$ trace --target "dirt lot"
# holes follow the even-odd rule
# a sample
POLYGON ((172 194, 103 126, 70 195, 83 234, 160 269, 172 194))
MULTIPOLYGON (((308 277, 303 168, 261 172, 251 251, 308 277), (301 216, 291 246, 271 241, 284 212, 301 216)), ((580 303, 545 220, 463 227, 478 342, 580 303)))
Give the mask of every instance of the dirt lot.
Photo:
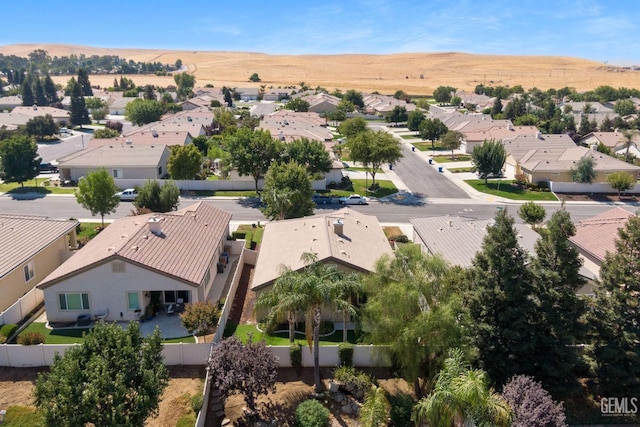
MULTIPOLYGON (((160 405, 160 412, 157 418, 148 420, 146 427, 175 427, 178 419, 190 412, 190 396, 202 392, 205 372, 204 367, 198 366, 186 366, 184 367, 170 367, 169 370, 171 378, 168 386, 164 391, 160 405)), ((31 368, 8 368, 0 367, 0 408, 4 409, 11 405, 29 406, 33 405, 33 391, 38 372, 42 373, 43 369, 31 368)))

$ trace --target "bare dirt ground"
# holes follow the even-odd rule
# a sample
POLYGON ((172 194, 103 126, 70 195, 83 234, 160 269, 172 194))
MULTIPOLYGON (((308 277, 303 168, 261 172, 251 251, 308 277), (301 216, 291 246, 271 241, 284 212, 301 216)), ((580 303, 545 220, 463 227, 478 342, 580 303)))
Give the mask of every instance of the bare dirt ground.
MULTIPOLYGON (((169 367, 170 381, 162 396, 158 418, 149 419, 145 425, 149 427, 175 427, 179 418, 191 412, 190 403, 190 397, 203 391, 205 371, 203 366, 182 366, 178 367, 169 367)), ((5 409, 11 405, 28 406, 33 406, 33 392, 37 375, 46 369, 32 368, 10 368, 0 367, 0 408, 5 409)))
POLYGON ((562 201, 594 201, 608 203, 618 202, 625 203, 637 203, 640 199, 637 195, 622 195, 618 196, 617 194, 580 194, 560 193, 556 193, 557 197, 562 201))
MULTIPOLYGON (((390 95, 399 89, 413 95, 430 95, 436 87, 443 85, 453 86, 461 90, 472 91, 478 84, 507 86, 522 85, 525 89, 535 87, 542 89, 570 87, 582 92, 605 84, 614 87, 640 87, 640 71, 627 70, 609 65, 573 57, 479 55, 452 52, 442 53, 411 53, 380 55, 274 55, 246 52, 189 51, 139 49, 115 49, 68 45, 36 44, 16 44, 0 47, 0 53, 26 56, 35 49, 44 49, 52 56, 75 54, 95 55, 115 55, 136 61, 155 61, 172 64, 179 58, 188 68, 188 72, 196 76, 196 85, 203 86, 208 83, 218 87, 225 85, 232 87, 283 87, 304 82, 311 87, 321 86, 327 89, 355 89, 366 92, 377 91, 390 95), (255 72, 263 80, 258 83, 249 82, 248 77, 255 72)), ((165 86, 174 83, 172 77, 160 77, 153 75, 131 75, 137 85, 154 84, 165 86)), ((91 75, 92 84, 107 87, 113 84, 114 75, 91 75)), ((54 77, 56 83, 65 84, 69 76, 54 77)))
MULTIPOLYGON (((276 393, 259 399, 258 409, 261 419, 269 421, 278 419, 278 427, 294 426, 294 413, 298 404, 310 398, 313 392, 314 384, 312 368, 305 368, 299 377, 293 369, 287 368, 278 370, 277 389, 276 393)), ((389 373, 384 370, 377 370, 370 372, 378 381, 379 385, 383 387, 388 395, 406 394, 413 395, 411 387, 405 381, 389 377, 389 373)), ((225 415, 237 426, 244 427, 249 425, 243 415, 244 401, 242 396, 232 396, 225 404, 225 415)), ((330 423, 331 427, 356 427, 360 425, 355 417, 341 413, 339 405, 330 398, 323 402, 331 410, 330 423)), ((322 375, 326 385, 328 379, 332 377, 332 370, 323 368, 322 375)))

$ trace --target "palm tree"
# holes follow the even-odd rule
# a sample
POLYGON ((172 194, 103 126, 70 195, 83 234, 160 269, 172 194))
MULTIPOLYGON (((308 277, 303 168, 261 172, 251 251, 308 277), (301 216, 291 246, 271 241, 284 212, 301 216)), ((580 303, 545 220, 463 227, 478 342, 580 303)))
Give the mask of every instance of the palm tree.
POLYGON ((480 369, 472 370, 464 360, 464 356, 461 349, 451 349, 442 369, 438 375, 434 391, 426 398, 421 399, 414 408, 412 419, 419 425, 426 423, 433 427, 440 427, 461 426, 471 422, 475 425, 487 424, 499 426, 508 426, 511 422, 511 410, 508 404, 501 396, 488 386, 489 381, 486 372, 480 369))
POLYGON ((294 343, 296 316, 296 312, 304 308, 304 296, 296 289, 299 282, 298 273, 287 268, 283 270, 281 275, 275 282, 272 289, 268 292, 260 294, 256 302, 256 308, 264 307, 269 308, 268 323, 271 324, 278 323, 286 319, 289 325, 289 337, 290 343, 294 343))
POLYGON ((390 408, 390 405, 387 399, 383 388, 373 385, 367 394, 360 412, 359 421, 363 427, 383 427, 387 425, 390 408))
POLYGON ((634 140, 637 134, 637 131, 633 130, 625 130, 623 133, 623 137, 620 141, 626 149, 625 156, 625 162, 628 162, 629 154, 630 147, 634 144, 634 140))

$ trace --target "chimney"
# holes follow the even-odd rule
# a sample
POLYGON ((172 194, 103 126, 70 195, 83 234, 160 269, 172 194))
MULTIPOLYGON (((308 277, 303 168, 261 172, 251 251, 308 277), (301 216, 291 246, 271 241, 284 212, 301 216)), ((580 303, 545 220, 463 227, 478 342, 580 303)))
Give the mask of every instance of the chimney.
POLYGON ((335 234, 342 236, 343 234, 344 224, 342 220, 341 219, 337 219, 333 222, 333 226, 335 234))
POLYGON ((149 230, 151 233, 157 236, 162 234, 161 222, 161 218, 152 217, 147 222, 149 230))
POLYGON ((540 131, 537 131, 536 134, 536 138, 540 140, 542 140, 543 139, 542 134, 540 131))
POLYGON ((453 227, 453 222, 452 220, 448 220, 448 225, 449 227, 453 227))
POLYGON ((508 123, 507 126, 507 130, 512 131, 514 130, 513 125, 510 123, 508 123))

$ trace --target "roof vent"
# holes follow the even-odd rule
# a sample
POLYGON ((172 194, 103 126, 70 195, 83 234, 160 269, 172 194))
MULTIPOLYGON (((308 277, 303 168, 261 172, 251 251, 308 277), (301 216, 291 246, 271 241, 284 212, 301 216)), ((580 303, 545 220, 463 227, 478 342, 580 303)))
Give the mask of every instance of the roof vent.
POLYGON ((161 220, 160 218, 152 217, 147 221, 148 227, 150 232, 157 236, 162 235, 161 220))
POLYGON ((453 227, 453 220, 448 220, 448 225, 449 227, 453 227))
POLYGON ((541 140, 543 139, 542 134, 539 130, 537 133, 536 131, 536 138, 541 140))
POLYGON ((128 138, 125 142, 126 144, 131 145, 132 143, 133 142, 129 139, 128 138))
POLYGON ((344 224, 342 220, 340 219, 336 219, 333 223, 334 233, 341 236, 343 235, 344 228, 344 224))
POLYGON ((154 129, 153 131, 152 129, 152 133, 151 131, 153 137, 155 138, 159 138, 157 137, 159 136, 157 131, 154 129))

